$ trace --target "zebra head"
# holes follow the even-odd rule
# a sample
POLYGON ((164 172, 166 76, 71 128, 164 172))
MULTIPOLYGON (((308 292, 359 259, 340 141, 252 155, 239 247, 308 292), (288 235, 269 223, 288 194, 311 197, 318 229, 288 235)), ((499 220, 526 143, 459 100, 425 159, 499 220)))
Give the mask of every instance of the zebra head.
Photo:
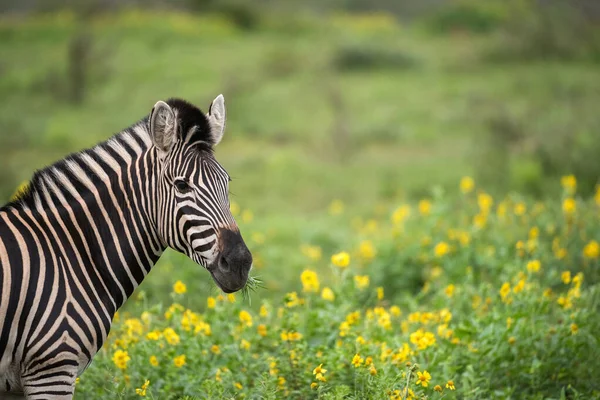
POLYGON ((213 150, 223 137, 225 125, 225 107, 223 95, 219 95, 212 103, 207 114, 187 102, 177 99, 157 102, 150 115, 149 127, 157 162, 156 208, 155 213, 158 234, 166 245, 189 256, 193 260, 207 269, 218 286, 227 294, 244 288, 252 262, 252 256, 243 239, 229 208, 229 176, 213 155, 213 150))

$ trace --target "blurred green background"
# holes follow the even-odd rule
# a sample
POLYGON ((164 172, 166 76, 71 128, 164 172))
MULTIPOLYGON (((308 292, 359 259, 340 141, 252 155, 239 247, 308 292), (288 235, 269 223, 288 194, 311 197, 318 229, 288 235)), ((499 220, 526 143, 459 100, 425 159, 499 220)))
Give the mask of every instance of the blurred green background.
MULTIPOLYGON (((591 195, 600 175, 600 3, 595 0, 413 0, 341 0, 327 1, 269 0, 87 1, 0 0, 0 199, 7 200, 21 182, 28 180, 35 169, 103 140, 147 115, 156 101, 173 96, 185 98, 205 109, 217 94, 224 93, 229 114, 226 135, 215 154, 233 178, 231 199, 239 206, 240 226, 257 261, 256 270, 268 287, 260 296, 296 287, 299 271, 310 263, 300 250, 302 245, 318 244, 327 259, 342 241, 358 242, 352 226, 389 212, 401 202, 457 190, 459 177, 469 175, 493 194, 517 191, 533 197, 549 197, 559 192, 558 177, 572 172, 578 179, 578 193, 591 195), (344 204, 342 215, 330 215, 327 210, 334 199, 344 204)), ((210 277, 182 256, 169 252, 141 288, 149 302, 167 301, 174 280, 183 279, 202 305, 210 290, 210 277)))

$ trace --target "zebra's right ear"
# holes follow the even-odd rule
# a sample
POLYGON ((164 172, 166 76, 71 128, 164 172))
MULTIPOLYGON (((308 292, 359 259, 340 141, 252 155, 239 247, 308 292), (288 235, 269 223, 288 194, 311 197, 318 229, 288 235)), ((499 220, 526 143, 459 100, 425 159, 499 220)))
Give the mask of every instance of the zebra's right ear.
POLYGON ((153 143, 161 153, 166 154, 172 147, 176 140, 176 127, 177 127, 175 114, 169 105, 162 101, 158 101, 152 110, 150 117, 150 133, 153 143))

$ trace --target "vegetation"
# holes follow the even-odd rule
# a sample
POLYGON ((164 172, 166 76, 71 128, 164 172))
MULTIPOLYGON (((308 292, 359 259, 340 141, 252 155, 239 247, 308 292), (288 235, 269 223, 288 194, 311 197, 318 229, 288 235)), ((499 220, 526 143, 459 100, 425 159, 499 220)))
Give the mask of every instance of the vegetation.
MULTIPOLYGON (((349 225, 340 203, 331 208, 336 220, 329 230, 352 231, 351 237, 332 244, 316 239, 302 244, 299 249, 306 267, 299 269, 293 292, 262 296, 256 308, 234 295, 213 294, 202 307, 191 307, 197 294, 179 280, 172 285, 172 303, 166 307, 148 303, 142 291, 135 300, 138 313, 117 315, 110 338, 77 386, 77 398, 149 398, 175 399, 187 396, 206 398, 438 399, 466 398, 585 399, 600 396, 600 388, 594 378, 599 372, 596 360, 600 276, 600 245, 597 240, 600 210, 600 187, 594 200, 584 201, 575 196, 576 180, 571 176, 563 177, 564 199, 532 203, 517 195, 497 200, 482 190, 475 188, 471 177, 461 181, 462 195, 456 198, 441 195, 411 204, 403 204, 373 220, 357 221, 349 225)), ((266 236, 277 237, 275 230, 266 236)))

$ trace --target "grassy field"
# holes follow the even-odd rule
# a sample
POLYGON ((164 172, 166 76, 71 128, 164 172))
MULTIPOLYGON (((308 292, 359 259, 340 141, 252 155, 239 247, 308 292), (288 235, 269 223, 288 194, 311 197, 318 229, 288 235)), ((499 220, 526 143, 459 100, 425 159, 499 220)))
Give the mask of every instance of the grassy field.
POLYGON ((276 399, 280 398, 359 399, 487 399, 491 398, 548 399, 588 399, 600 396, 596 379, 600 296, 600 245, 597 241, 600 210, 600 188, 595 198, 584 202, 573 195, 573 178, 568 178, 562 200, 532 203, 516 195, 497 200, 480 189, 476 195, 466 179, 461 186, 465 194, 458 198, 439 197, 414 204, 402 204, 391 214, 350 226, 343 212, 331 226, 342 225, 351 234, 331 247, 343 250, 332 254, 327 243, 325 230, 319 240, 308 241, 288 259, 303 258, 303 267, 297 268, 292 261, 280 264, 286 275, 296 275, 291 292, 263 297, 253 307, 239 296, 214 293, 201 308, 194 308, 198 294, 179 281, 171 288, 172 304, 159 307, 142 295, 134 300, 139 313, 116 316, 111 338, 77 385, 77 398, 135 398, 141 395, 159 399, 197 398, 276 399))
POLYGON ((5 101, 0 110, 0 197, 7 198, 34 170, 106 138, 148 114, 155 101, 176 95, 206 108, 217 93, 225 94, 229 126, 215 155, 233 178, 231 199, 236 217, 255 259, 254 271, 265 283, 249 300, 218 300, 215 310, 207 307, 207 296, 219 297, 207 273, 178 253, 167 252, 124 309, 111 340, 78 385, 77 398, 133 398, 146 379, 151 380, 146 396, 159 399, 188 395, 200 398, 407 398, 402 390, 408 387, 420 398, 589 398, 598 394, 592 357, 598 325, 598 256, 582 250, 600 240, 597 205, 593 198, 597 181, 600 75, 597 63, 559 59, 491 62, 489 54, 500 39, 494 35, 435 35, 418 25, 402 25, 386 14, 333 16, 321 19, 266 19, 257 31, 242 31, 224 17, 165 12, 126 11, 79 21, 70 12, 20 19, 0 18, 0 91, 5 101), (68 53, 77 39, 85 44, 86 89, 83 101, 72 102, 73 75, 68 53), (560 207, 568 194, 557 181, 570 172, 578 175, 577 211, 566 215, 560 207), (299 276, 306 268, 318 274, 319 291, 303 286, 299 276), (331 255, 348 250, 351 263, 346 270, 330 265, 331 255), (458 183, 463 176, 474 176, 478 187, 461 195, 458 183), (416 373, 426 370, 433 376, 429 386, 415 385, 416 373), (372 360, 376 373, 363 363, 355 368, 351 363, 355 354, 372 360), (187 294, 172 294, 175 281, 185 282, 187 294), (326 284, 334 292, 335 301, 321 298, 326 284), (312 370, 320 364, 329 371, 318 380, 312 370), (576 282, 561 283, 561 274, 569 270, 576 282), (487 207, 480 187, 497 199, 487 207), (448 243, 448 254, 435 255, 439 243, 448 243), (173 329, 180 343, 168 344, 169 328, 173 329), (529 260, 542 263, 539 271, 527 270, 529 260), (297 340, 285 339, 284 331, 301 332, 297 340), (186 354, 186 363, 178 369, 172 360, 186 354), (498 293, 505 282, 510 286, 510 297, 498 293), (149 364, 150 355, 158 357, 159 367, 149 364), (300 296, 299 305, 288 295, 294 291, 300 296), (384 298, 378 299, 376 287, 383 287, 384 298), (445 387, 453 379, 457 391, 445 387))

